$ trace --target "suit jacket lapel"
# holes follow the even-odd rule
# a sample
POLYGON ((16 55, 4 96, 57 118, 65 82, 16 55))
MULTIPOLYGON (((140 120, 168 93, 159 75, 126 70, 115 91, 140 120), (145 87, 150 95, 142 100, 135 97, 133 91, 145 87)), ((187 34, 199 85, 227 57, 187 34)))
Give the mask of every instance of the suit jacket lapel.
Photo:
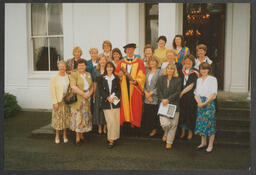
MULTIPOLYGON (((104 76, 103 87, 106 87, 107 92, 109 92, 108 81, 108 79, 107 81, 105 77, 104 76)), ((112 84, 112 86, 113 86, 113 85, 112 84)))

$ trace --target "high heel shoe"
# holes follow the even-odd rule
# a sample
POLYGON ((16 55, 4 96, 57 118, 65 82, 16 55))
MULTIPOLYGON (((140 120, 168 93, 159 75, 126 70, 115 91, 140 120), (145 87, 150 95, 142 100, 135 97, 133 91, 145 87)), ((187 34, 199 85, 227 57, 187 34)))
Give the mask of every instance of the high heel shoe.
POLYGON ((167 139, 167 137, 165 136, 164 137, 163 135, 162 140, 164 143, 167 139))
POLYGON ((153 137, 156 133, 157 132, 156 129, 153 129, 149 135, 151 137, 153 137))
POLYGON ((58 144, 60 143, 60 139, 59 138, 55 138, 55 143, 58 144))
POLYGON ((99 127, 98 130, 98 134, 102 134, 102 128, 99 127))
POLYGON ((172 148, 172 144, 166 143, 166 149, 171 149, 172 148))
POLYGON ((206 150, 206 153, 212 153, 213 151, 213 146, 210 150, 209 148, 209 146, 206 150))
POLYGON ((103 132, 105 135, 107 133, 107 129, 108 128, 104 127, 103 132))
POLYGON ((206 148, 207 145, 200 145, 198 146, 197 146, 196 150, 198 151, 203 149, 206 148))
POLYGON ((68 142, 68 138, 63 138, 63 142, 66 143, 68 142))

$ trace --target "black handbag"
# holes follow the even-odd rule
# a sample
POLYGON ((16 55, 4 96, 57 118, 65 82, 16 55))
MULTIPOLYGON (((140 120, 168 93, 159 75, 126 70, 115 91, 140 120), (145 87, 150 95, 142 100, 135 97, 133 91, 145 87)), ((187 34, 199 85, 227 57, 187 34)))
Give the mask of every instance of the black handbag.
POLYGON ((76 102, 77 102, 77 94, 72 92, 72 90, 70 86, 70 83, 68 87, 67 93, 64 98, 64 99, 65 104, 69 104, 67 105, 72 104, 76 102))

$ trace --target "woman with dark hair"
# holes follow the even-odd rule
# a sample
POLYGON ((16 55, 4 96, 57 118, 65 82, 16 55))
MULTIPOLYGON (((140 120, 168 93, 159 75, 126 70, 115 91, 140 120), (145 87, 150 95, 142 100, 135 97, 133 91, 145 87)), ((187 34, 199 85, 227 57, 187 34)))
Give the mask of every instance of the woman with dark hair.
POLYGON ((176 51, 177 56, 176 58, 176 62, 179 63, 183 64, 184 66, 184 60, 185 56, 190 54, 190 51, 188 47, 185 47, 185 43, 184 38, 182 35, 175 35, 175 37, 174 37, 172 45, 173 45, 173 49, 177 50, 176 51))
POLYGON ((213 144, 215 136, 216 130, 216 124, 215 119, 216 117, 215 112, 215 108, 214 99, 216 98, 218 85, 217 84, 217 79, 213 76, 209 75, 211 74, 211 67, 209 63, 204 62, 200 64, 199 68, 200 74, 200 78, 197 79, 197 81, 196 88, 194 92, 195 96, 194 96, 197 103, 198 108, 197 109, 197 118, 196 123, 195 134, 197 134, 202 137, 201 138, 201 143, 197 148, 197 149, 201 149, 207 146, 207 144, 206 137, 209 136, 209 143, 206 152, 212 152, 213 148, 213 144))
POLYGON ((112 50, 112 62, 116 68, 118 64, 119 64, 120 60, 124 59, 123 58, 122 54, 120 50, 121 49, 115 48, 112 50))
POLYGON ((72 72, 70 78, 70 86, 72 89, 77 95, 77 102, 71 104, 71 113, 70 128, 71 130, 76 132, 76 144, 80 144, 84 139, 83 133, 88 132, 92 130, 92 117, 90 109, 90 98, 93 93, 93 89, 91 76, 90 73, 85 71, 86 69, 86 60, 80 59, 77 63, 77 70, 76 72, 72 72))
POLYGON ((112 148, 115 144, 115 140, 119 139, 120 135, 120 104, 119 100, 121 95, 121 90, 120 86, 119 77, 114 74, 115 68, 114 64, 111 62, 107 62, 105 68, 104 74, 100 77, 98 84, 99 90, 100 90, 101 102, 101 107, 103 110, 105 117, 105 121, 106 119, 108 133, 107 136, 108 144, 108 148, 112 148))
POLYGON ((150 57, 154 54, 154 49, 152 45, 151 44, 147 44, 146 46, 145 44, 144 51, 144 59, 143 57, 144 64, 146 68, 147 70, 148 68, 149 61, 150 57))
POLYGON ((160 36, 157 41, 158 43, 158 50, 157 48, 154 52, 154 56, 158 57, 159 65, 161 68, 162 63, 166 61, 167 61, 166 53, 167 49, 165 46, 167 41, 167 38, 164 36, 160 36))
POLYGON ((182 81, 182 90, 180 94, 180 118, 179 123, 181 127, 182 131, 180 138, 184 138, 185 136, 185 129, 186 131, 187 129, 188 133, 187 139, 190 140, 192 138, 195 125, 196 115, 196 102, 194 98, 194 90, 196 87, 196 83, 198 76, 199 76, 197 71, 193 67, 195 64, 195 57, 192 55, 186 55, 184 59, 184 65, 182 71, 181 77, 182 81))

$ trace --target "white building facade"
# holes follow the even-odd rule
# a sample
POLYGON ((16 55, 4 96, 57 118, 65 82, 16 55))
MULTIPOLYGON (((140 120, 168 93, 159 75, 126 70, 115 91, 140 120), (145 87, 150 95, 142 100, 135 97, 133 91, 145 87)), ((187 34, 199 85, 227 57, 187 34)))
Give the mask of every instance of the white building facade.
MULTIPOLYGON (((61 11, 60 33, 54 33, 54 30, 50 31, 51 23, 47 23, 49 30, 46 37, 52 37, 52 43, 61 43, 59 48, 63 53, 62 58, 66 60, 73 57, 72 52, 74 46, 80 46, 83 51, 83 58, 89 59, 89 49, 96 46, 101 54, 102 50, 102 42, 105 40, 110 40, 113 46, 118 48, 123 51, 122 46, 130 42, 134 42, 138 44, 137 54, 143 55, 143 50, 145 43, 145 5, 141 3, 63 3, 61 11), (52 32, 54 35, 48 36, 52 32)), ((31 109, 48 109, 52 108, 49 87, 49 81, 51 76, 57 73, 57 71, 39 71, 35 69, 34 61, 36 44, 33 42, 40 39, 40 26, 33 30, 32 26, 37 25, 31 13, 31 4, 20 3, 18 4, 10 3, 12 4, 5 4, 5 91, 14 94, 22 108, 31 109), (39 33, 37 36, 33 33, 39 33)), ((250 38, 250 4, 246 3, 228 3, 226 11, 225 59, 224 76, 224 91, 233 92, 249 92, 249 60, 250 38)), ((176 34, 182 34, 183 28, 183 4, 177 3, 158 3, 158 34, 167 36, 167 40, 171 41, 176 34)), ((167 48, 171 48, 171 42, 167 42, 167 48)), ((46 18, 48 17, 46 11, 46 18)))

